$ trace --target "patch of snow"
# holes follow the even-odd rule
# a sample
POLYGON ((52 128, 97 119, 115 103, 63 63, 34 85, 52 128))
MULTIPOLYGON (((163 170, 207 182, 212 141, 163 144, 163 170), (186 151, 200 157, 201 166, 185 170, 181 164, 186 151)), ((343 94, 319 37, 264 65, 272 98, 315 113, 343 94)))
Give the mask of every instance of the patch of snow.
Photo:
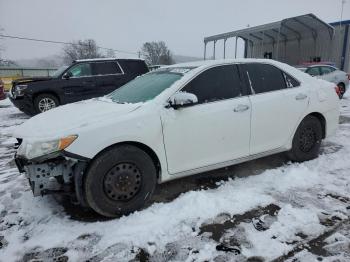
MULTIPOLYGON (((15 151, 7 146, 11 144, 9 138, 14 127, 24 121, 25 117, 15 107, 0 108, 0 234, 5 237, 7 243, 0 252, 0 261, 11 261, 20 260, 25 253, 59 247, 68 248, 67 256, 73 261, 83 261, 95 256, 104 261, 127 261, 136 256, 130 250, 142 248, 151 255, 156 256, 167 250, 170 245, 176 243, 176 252, 180 253, 196 246, 196 252, 190 251, 181 257, 181 261, 199 261, 212 260, 217 256, 226 254, 216 249, 217 243, 207 236, 200 236, 201 225, 223 214, 235 215, 244 213, 255 208, 266 206, 273 203, 281 208, 268 229, 264 231, 257 231, 250 222, 241 223, 247 244, 242 244, 242 253, 245 257, 260 256, 268 260, 279 257, 292 249, 294 241, 302 241, 299 232, 311 238, 324 232, 325 227, 321 224, 322 214, 335 214, 343 220, 349 217, 348 204, 326 195, 331 194, 347 197, 350 193, 350 163, 348 159, 350 152, 350 123, 343 123, 335 136, 324 142, 326 149, 317 159, 300 164, 288 162, 279 167, 266 170, 257 175, 233 179, 219 183, 215 189, 205 189, 183 193, 172 201, 167 203, 156 203, 141 211, 109 221, 83 222, 71 219, 61 206, 51 197, 33 198, 27 181, 10 162, 15 151), (331 148, 332 144, 337 145, 336 149, 331 148), (84 235, 88 235, 85 240, 84 235)), ((342 115, 350 118, 349 100, 345 97, 342 103, 342 115)), ((316 256, 305 251, 296 255, 302 261, 312 261, 316 256)), ((334 242, 334 238, 328 240, 330 244, 334 242)))

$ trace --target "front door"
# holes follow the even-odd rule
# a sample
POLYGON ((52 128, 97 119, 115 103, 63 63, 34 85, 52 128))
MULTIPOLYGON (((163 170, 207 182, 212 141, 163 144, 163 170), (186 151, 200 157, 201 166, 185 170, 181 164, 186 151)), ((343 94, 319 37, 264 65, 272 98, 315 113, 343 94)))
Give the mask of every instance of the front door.
POLYGON ((248 97, 242 95, 241 81, 238 73, 236 65, 223 65, 206 70, 184 87, 181 91, 191 93, 196 95, 198 99, 198 104, 188 107, 175 110, 164 108, 161 117, 163 129, 164 141, 168 165, 168 171, 172 174, 220 163, 249 155, 250 122, 251 106, 248 97))
POLYGON ((64 95, 65 101, 66 103, 70 103, 91 98, 92 94, 95 92, 96 86, 95 78, 92 73, 91 64, 85 62, 83 63, 79 63, 75 65, 68 69, 66 73, 70 74, 70 77, 67 79, 62 79, 62 87, 64 95))

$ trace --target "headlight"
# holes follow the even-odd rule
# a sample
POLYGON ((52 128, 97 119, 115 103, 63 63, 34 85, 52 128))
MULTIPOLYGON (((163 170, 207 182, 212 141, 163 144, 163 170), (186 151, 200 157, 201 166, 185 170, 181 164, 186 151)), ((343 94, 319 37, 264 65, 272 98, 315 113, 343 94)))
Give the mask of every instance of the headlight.
POLYGON ((75 141, 74 140, 79 136, 75 135, 71 135, 73 136, 69 136, 59 139, 58 139, 47 141, 40 141, 28 142, 24 139, 23 141, 17 152, 17 156, 22 156, 30 160, 38 157, 46 155, 63 150, 75 141))
POLYGON ((28 85, 24 84, 20 84, 22 85, 16 85, 14 88, 13 93, 14 97, 22 97, 24 94, 24 90, 27 89, 28 85))

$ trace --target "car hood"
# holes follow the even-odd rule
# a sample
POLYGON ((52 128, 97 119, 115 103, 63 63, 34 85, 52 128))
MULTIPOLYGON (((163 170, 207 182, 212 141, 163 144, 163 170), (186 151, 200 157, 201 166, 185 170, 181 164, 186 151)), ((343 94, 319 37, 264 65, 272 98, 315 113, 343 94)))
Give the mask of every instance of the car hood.
POLYGON ((67 135, 77 134, 81 128, 88 127, 92 127, 97 124, 112 118, 114 122, 119 117, 133 111, 142 106, 142 103, 134 104, 118 104, 103 98, 101 99, 92 99, 62 106, 40 114, 33 117, 22 124, 14 131, 13 136, 17 138, 31 138, 35 139, 48 138, 55 138, 67 135))
POLYGON ((15 85, 25 83, 35 82, 42 81, 46 81, 54 79, 51 77, 31 77, 29 78, 22 78, 14 80, 13 83, 15 85))

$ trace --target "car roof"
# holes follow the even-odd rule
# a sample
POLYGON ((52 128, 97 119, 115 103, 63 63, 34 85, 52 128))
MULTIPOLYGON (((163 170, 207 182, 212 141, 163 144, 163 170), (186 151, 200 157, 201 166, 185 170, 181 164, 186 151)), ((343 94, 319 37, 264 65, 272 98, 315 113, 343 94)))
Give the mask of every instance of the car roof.
POLYGON ((323 67, 321 66, 331 67, 335 68, 335 67, 330 65, 324 64, 317 64, 313 65, 306 66, 307 68, 316 67, 321 67, 319 66, 323 67))
POLYGON ((86 62, 103 61, 131 61, 129 60, 136 61, 144 61, 144 59, 138 58, 119 58, 112 57, 108 58, 100 58, 84 59, 78 59, 73 61, 73 63, 80 62, 86 62))
POLYGON ((336 70, 340 70, 336 67, 331 65, 323 64, 314 64, 316 65, 311 65, 306 67, 306 69, 310 68, 319 67, 330 67, 336 70))
POLYGON ((173 65, 161 67, 161 69, 172 68, 194 68, 190 72, 185 75, 190 76, 194 75, 203 70, 205 70, 214 66, 232 64, 245 64, 252 63, 267 64, 272 65, 287 73, 296 78, 299 82, 310 81, 314 81, 314 79, 303 72, 289 65, 275 60, 269 59, 265 59, 243 58, 237 59, 231 59, 209 60, 205 60, 193 62, 175 64, 173 65))
POLYGON ((241 58, 237 59, 226 59, 210 60, 206 60, 191 62, 182 63, 161 67, 163 68, 184 67, 188 68, 189 67, 207 67, 224 64, 229 64, 250 63, 259 63, 277 65, 279 66, 283 63, 270 59, 262 59, 244 58, 241 58))

